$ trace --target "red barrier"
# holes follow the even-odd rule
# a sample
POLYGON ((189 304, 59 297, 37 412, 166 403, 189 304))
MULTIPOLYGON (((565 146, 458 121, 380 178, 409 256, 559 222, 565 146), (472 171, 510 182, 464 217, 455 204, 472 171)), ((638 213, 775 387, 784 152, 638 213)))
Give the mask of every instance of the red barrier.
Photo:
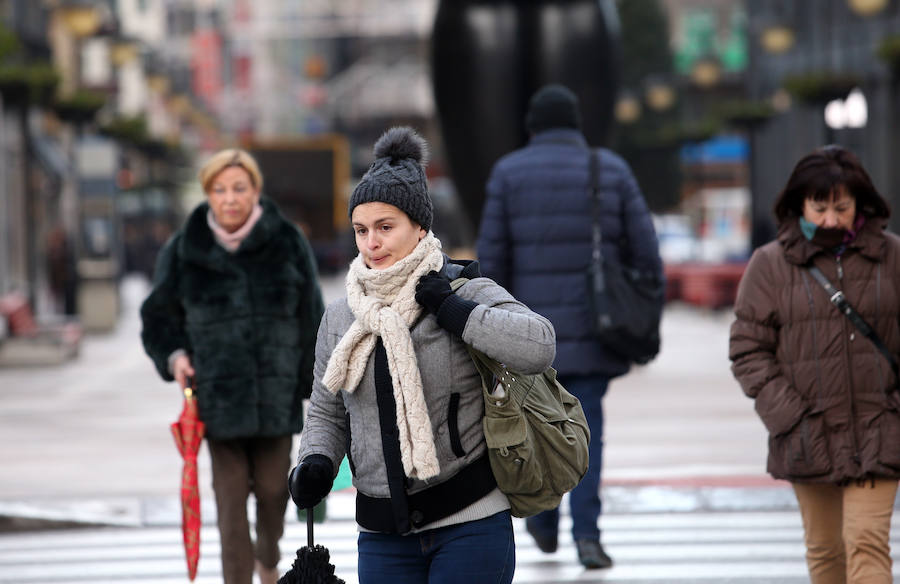
POLYGON ((38 327, 36 323, 32 312, 25 295, 19 292, 11 292, 0 297, 0 316, 5 317, 8 322, 8 327, 11 334, 15 336, 35 336, 38 332, 38 327))
POLYGON ((746 262, 717 264, 695 263, 666 264, 665 269, 667 281, 667 301, 678 300, 694 305, 712 309, 718 309, 733 305, 736 297, 737 288, 746 266, 746 262))

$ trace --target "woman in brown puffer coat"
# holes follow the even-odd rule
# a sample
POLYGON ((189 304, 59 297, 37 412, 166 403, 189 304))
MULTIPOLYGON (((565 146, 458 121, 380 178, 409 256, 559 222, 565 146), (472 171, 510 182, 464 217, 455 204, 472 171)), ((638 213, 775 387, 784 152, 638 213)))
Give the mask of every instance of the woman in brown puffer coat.
POLYGON ((807 562, 812 583, 892 583, 889 535, 892 510, 900 476, 900 397, 891 364, 834 304, 807 267, 815 264, 876 332, 895 359, 900 351, 900 237, 884 231, 890 210, 855 155, 839 146, 826 146, 799 160, 774 208, 779 228, 777 239, 755 250, 739 286, 730 338, 731 369, 747 395, 755 400, 755 407, 769 433, 768 471, 775 477, 792 482, 804 523, 807 562))

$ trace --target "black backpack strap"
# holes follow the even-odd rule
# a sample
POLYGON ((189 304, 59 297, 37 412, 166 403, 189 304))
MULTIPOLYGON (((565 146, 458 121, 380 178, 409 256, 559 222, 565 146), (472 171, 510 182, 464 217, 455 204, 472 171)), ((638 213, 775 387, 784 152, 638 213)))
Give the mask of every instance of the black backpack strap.
POLYGON ((827 293, 831 302, 841 313, 845 315, 861 334, 868 338, 879 351, 888 361, 898 383, 900 383, 900 367, 895 356, 890 351, 872 328, 847 300, 842 291, 836 289, 818 267, 811 264, 806 268, 827 293))

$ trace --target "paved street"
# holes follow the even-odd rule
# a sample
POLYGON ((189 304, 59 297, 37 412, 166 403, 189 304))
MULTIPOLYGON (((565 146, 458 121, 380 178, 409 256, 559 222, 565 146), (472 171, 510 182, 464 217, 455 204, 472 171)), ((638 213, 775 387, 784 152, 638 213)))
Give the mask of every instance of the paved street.
MULTIPOLYGON (((758 512, 746 513, 699 512, 685 513, 613 514, 604 518, 607 547, 617 562, 613 570, 585 572, 578 566, 572 545, 563 545, 555 555, 541 555, 517 521, 517 583, 603 582, 607 583, 758 582, 802 583, 806 581, 799 521, 794 512, 758 512)), ((186 581, 178 526, 150 526, 139 528, 115 528, 8 535, 0 537, 0 582, 33 583, 106 583, 138 581, 148 584, 166 584, 186 581)), ((356 583, 355 527, 350 513, 338 511, 317 528, 317 542, 329 548, 337 574, 349 583, 356 583)), ((205 526, 197 583, 220 582, 218 534, 214 526, 205 526)), ((305 527, 293 520, 282 543, 284 558, 281 568, 286 570, 297 546, 305 545, 305 527)), ((352 510, 352 494, 333 495, 332 506, 352 510)))
MULTIPOLYGON (((663 352, 655 362, 613 382, 607 403, 603 538, 617 564, 612 570, 584 572, 578 564, 565 526, 557 554, 541 555, 517 519, 518 564, 516 582, 806 582, 800 521, 790 489, 764 475, 765 435, 749 400, 745 399, 729 373, 726 348, 730 315, 675 305, 668 310, 663 325, 663 352)), ((167 428, 181 410, 179 389, 160 381, 140 346, 137 306, 146 292, 146 281, 130 278, 123 283, 123 307, 119 327, 108 335, 87 337, 78 360, 53 369, 0 369, 0 529, 0 582, 128 582, 162 583, 186 581, 177 497, 181 463, 167 428)), ((317 541, 330 548, 339 576, 355 583, 355 529, 351 490, 331 495, 327 522, 317 527, 317 541)), ((198 582, 220 582, 219 551, 206 452, 199 457, 204 526, 198 582)), ((295 549, 305 544, 305 528, 289 510, 281 570, 288 569, 295 549)), ((326 278, 323 284, 328 299, 341 294, 340 278, 326 278)))

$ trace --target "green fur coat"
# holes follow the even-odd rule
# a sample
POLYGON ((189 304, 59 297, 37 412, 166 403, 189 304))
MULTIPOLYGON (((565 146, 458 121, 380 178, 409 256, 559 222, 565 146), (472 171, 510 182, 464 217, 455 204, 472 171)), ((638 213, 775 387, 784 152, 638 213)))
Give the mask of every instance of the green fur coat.
POLYGON ((152 290, 141 307, 143 345, 164 380, 174 380, 168 364, 169 356, 178 349, 186 350, 196 371, 195 381, 200 417, 205 422, 207 437, 218 439, 258 436, 279 436, 300 432, 302 423, 302 399, 310 395, 317 328, 324 310, 313 253, 303 234, 283 217, 273 202, 262 198, 263 216, 233 254, 217 243, 207 223, 208 204, 203 203, 192 212, 183 228, 170 239, 158 255, 152 290))

